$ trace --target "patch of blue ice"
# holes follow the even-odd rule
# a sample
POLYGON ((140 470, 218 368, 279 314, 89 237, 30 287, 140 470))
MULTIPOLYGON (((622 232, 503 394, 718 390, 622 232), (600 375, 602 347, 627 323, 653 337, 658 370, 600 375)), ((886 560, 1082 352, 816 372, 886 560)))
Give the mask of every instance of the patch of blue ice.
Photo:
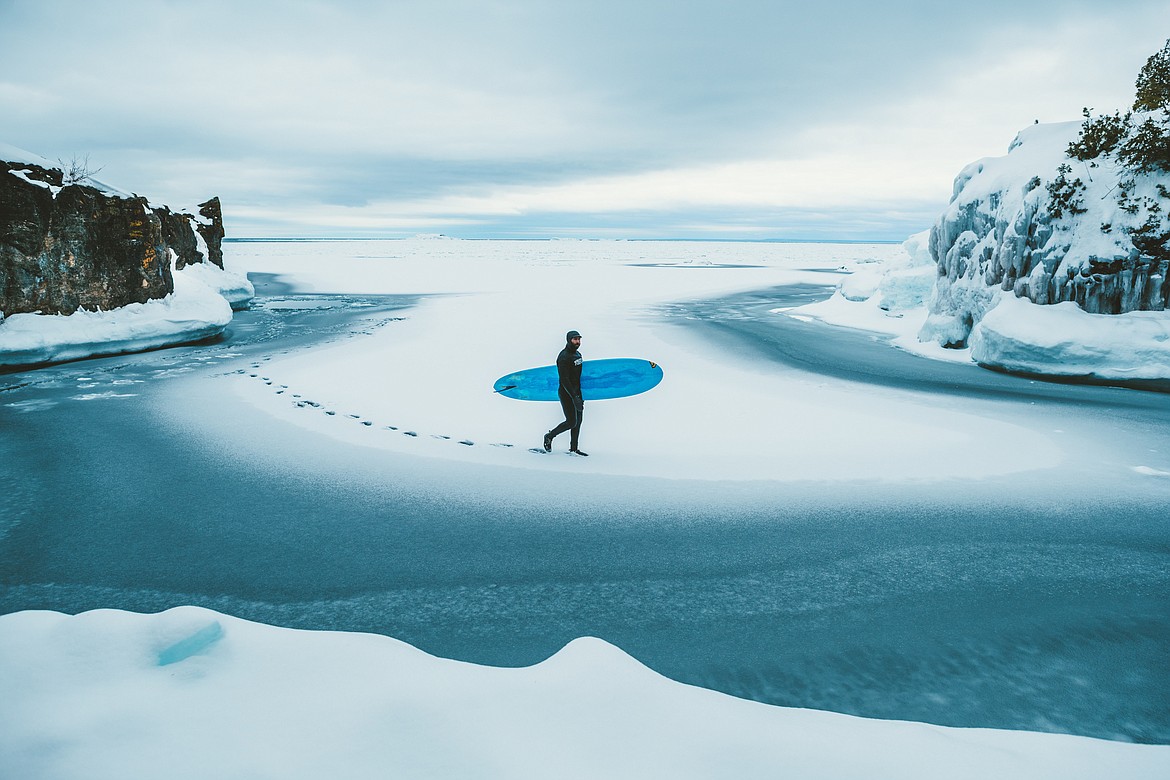
POLYGON ((171 645, 159 652, 158 657, 158 666, 165 666, 185 660, 191 656, 205 652, 223 637, 224 633, 222 627, 218 621, 214 621, 189 636, 171 645))

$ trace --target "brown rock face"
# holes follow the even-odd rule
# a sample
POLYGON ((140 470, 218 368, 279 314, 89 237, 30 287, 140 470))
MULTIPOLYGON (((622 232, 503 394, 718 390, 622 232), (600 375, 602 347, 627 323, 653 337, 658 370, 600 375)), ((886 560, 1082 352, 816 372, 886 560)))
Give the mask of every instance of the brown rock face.
POLYGON ((189 265, 203 262, 204 258, 198 250, 195 234, 191 228, 190 216, 185 214, 173 212, 167 207, 154 208, 154 213, 160 221, 163 241, 176 255, 175 265, 178 271, 189 265))
POLYGON ((218 197, 214 197, 199 205, 199 214, 203 218, 194 220, 195 228, 203 238, 207 246, 209 255, 208 260, 223 269, 222 241, 225 235, 222 217, 221 203, 218 197))
POLYGON ((176 269, 180 270, 189 265, 204 262, 210 262, 223 269, 222 241, 224 234, 220 202, 217 197, 199 205, 199 217, 182 212, 173 212, 166 206, 153 209, 161 222, 164 242, 176 253, 176 269), (196 235, 202 238, 206 249, 206 256, 200 249, 196 235))
POLYGON ((142 197, 118 195, 84 183, 64 183, 62 171, 29 164, 0 161, 0 312, 5 315, 39 311, 46 314, 70 314, 78 309, 105 310, 164 297, 174 290, 168 249, 175 252, 177 268, 208 260, 222 267, 222 219, 218 198, 201 205, 199 218, 162 207, 154 210, 142 197), (200 253, 195 230, 203 237, 209 258, 200 253))
POLYGON ((79 309, 107 309, 163 297, 174 289, 160 222, 143 197, 115 197, 84 184, 61 184, 61 172, 29 165, 0 162, 0 310, 7 314, 36 311, 67 314, 79 309))

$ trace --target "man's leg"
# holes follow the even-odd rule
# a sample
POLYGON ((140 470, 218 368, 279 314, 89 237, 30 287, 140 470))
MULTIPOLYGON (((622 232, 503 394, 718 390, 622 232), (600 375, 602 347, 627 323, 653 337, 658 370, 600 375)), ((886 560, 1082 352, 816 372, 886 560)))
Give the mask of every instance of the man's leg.
POLYGON ((562 394, 559 399, 565 416, 565 420, 555 428, 549 431, 546 435, 546 440, 549 441, 565 431, 574 430, 573 441, 576 441, 576 431, 579 427, 579 419, 572 399, 567 399, 562 394))
POLYGON ((577 451, 579 436, 583 415, 583 409, 578 409, 574 404, 573 411, 575 418, 574 424, 571 428, 570 450, 577 451))

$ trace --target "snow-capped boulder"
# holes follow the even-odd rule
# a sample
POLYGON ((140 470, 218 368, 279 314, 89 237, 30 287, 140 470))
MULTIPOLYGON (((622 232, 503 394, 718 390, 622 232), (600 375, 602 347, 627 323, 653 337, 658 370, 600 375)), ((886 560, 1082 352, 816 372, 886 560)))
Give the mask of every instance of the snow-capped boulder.
POLYGON ((122 193, 92 180, 72 181, 57 165, 0 149, 0 310, 7 315, 39 311, 46 314, 70 314, 79 309, 110 309, 164 297, 174 290, 160 221, 144 198, 122 193))

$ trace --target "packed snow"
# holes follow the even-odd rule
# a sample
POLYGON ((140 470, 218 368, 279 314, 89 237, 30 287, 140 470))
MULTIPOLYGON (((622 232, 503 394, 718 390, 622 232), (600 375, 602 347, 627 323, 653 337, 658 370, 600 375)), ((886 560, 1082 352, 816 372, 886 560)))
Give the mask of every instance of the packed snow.
POLYGON ((0 677, 0 767, 7 778, 77 780, 234 777, 263 778, 381 777, 620 778, 804 777, 809 778, 1016 778, 1020 780, 1166 777, 1170 747, 1118 743, 1064 735, 942 727, 769 706, 669 681, 600 639, 578 638, 545 662, 526 668, 492 668, 436 658, 386 636, 278 629, 195 607, 180 607, 153 616, 103 609, 74 616, 32 610, 0 617, 0 668, 20 671, 0 677))
POLYGON ((0 160, 17 163, 32 164, 46 169, 61 168, 60 163, 48 160, 42 156, 4 142, 0 140, 0 160))

